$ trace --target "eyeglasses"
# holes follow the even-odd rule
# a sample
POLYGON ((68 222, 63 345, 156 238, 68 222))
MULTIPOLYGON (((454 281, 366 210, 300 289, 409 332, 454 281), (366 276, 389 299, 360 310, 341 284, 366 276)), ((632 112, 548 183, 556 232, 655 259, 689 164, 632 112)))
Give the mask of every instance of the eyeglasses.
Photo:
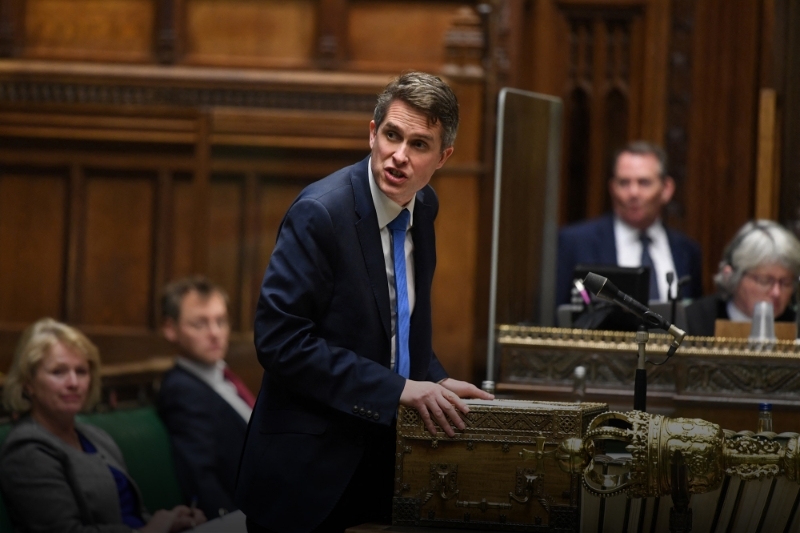
POLYGON ((745 276, 750 278, 761 288, 765 290, 769 290, 776 284, 778 284, 781 290, 788 291, 792 290, 797 287, 798 282, 797 278, 778 278, 768 275, 759 275, 750 273, 746 273, 745 276))

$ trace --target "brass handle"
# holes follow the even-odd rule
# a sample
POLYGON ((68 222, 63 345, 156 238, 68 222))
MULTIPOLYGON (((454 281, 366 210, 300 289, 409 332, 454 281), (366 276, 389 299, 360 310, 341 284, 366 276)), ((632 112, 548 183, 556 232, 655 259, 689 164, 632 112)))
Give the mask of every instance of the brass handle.
POLYGON ((466 508, 477 508, 484 512, 488 509, 509 509, 513 506, 509 503, 487 502, 486 498, 479 501, 462 501, 456 500, 456 506, 466 508))

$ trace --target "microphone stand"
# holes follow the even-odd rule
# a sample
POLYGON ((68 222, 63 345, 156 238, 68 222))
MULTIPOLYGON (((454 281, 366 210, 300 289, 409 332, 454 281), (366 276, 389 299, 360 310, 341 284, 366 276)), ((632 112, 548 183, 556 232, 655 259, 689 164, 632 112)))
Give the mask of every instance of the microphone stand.
POLYGON ((647 328, 644 323, 640 324, 636 333, 635 341, 638 345, 638 358, 635 376, 634 397, 634 410, 644 412, 646 411, 647 380, 646 363, 646 345, 649 339, 649 333, 647 328))
POLYGON ((642 322, 636 334, 636 342, 638 346, 638 361, 635 377, 634 400, 634 409, 642 412, 646 411, 646 390, 647 386, 646 375, 646 345, 649 339, 648 326, 665 330, 674 338, 668 349, 665 360, 660 363, 652 363, 658 365, 666 363, 676 351, 685 337, 686 333, 672 323, 667 322, 660 316, 626 294, 620 291, 606 278, 590 272, 584 280, 584 286, 599 298, 615 303, 632 312, 640 318, 642 322))
POLYGON ((670 303, 670 323, 675 323, 676 314, 676 310, 677 294, 673 294, 672 287, 673 282, 675 278, 675 273, 671 271, 666 273, 667 287, 667 296, 670 303))

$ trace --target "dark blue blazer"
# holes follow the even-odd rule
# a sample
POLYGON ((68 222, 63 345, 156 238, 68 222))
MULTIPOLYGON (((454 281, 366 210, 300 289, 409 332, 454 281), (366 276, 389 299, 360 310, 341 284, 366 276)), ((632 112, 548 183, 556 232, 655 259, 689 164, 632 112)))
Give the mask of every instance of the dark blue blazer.
MULTIPOLYGON (((361 461, 370 432, 379 427, 389 428, 395 417, 405 380, 390 369, 391 312, 386 272, 377 217, 371 196, 366 159, 306 187, 286 213, 262 285, 254 326, 256 352, 265 372, 243 452, 236 497, 247 518, 276 531, 310 531, 328 515, 361 461)), ((434 220, 438 211, 438 199, 428 185, 416 194, 413 228, 416 303, 412 318, 409 344, 411 358, 410 379, 438 381, 448 376, 432 351, 430 294, 435 265, 434 220)), ((390 450, 385 461, 395 461, 390 450)))
MULTIPOLYGON (((578 264, 594 264, 617 265, 617 255, 614 231, 614 220, 611 214, 564 227, 559 232, 558 245, 557 304, 569 303, 574 269, 578 264)), ((678 278, 691 274, 691 281, 682 291, 679 298, 699 298, 702 294, 702 264, 701 251, 698 244, 679 231, 665 227, 678 278)))
POLYGON ((198 506, 209 519, 217 517, 221 508, 229 512, 237 509, 233 500, 239 461, 248 425, 239 414, 205 382, 179 366, 175 366, 164 376, 157 401, 159 414, 163 420, 170 435, 178 480, 187 505, 196 496, 198 506))

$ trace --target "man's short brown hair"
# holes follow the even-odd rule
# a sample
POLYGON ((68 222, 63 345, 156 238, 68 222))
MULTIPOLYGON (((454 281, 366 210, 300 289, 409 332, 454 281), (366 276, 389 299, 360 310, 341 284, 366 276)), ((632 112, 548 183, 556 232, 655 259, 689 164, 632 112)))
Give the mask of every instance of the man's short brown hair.
POLYGON ((391 103, 396 100, 402 101, 426 115, 430 124, 442 123, 442 150, 451 147, 455 141, 459 120, 459 111, 457 98, 450 87, 437 76, 421 72, 407 72, 390 82, 379 96, 374 112, 373 119, 377 128, 382 124, 391 103))
POLYGON ((177 280, 170 283, 164 288, 161 299, 162 313, 162 320, 170 319, 179 322, 181 305, 184 297, 189 293, 195 291, 203 298, 207 298, 216 293, 222 296, 225 302, 226 308, 229 306, 227 292, 204 276, 198 275, 177 280))
POLYGON ((623 147, 617 150, 614 155, 612 161, 611 175, 612 179, 615 177, 617 163, 621 155, 625 153, 642 156, 651 155, 655 157, 659 164, 659 169, 658 174, 662 181, 668 176, 668 158, 664 149, 660 146, 652 142, 640 140, 630 142, 623 147))

